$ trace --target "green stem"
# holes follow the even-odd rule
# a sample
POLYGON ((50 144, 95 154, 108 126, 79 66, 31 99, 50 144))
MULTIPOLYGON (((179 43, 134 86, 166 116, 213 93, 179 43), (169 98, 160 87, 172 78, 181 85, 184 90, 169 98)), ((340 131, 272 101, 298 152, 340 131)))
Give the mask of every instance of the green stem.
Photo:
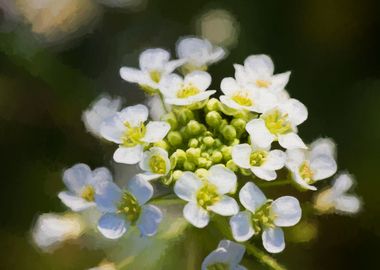
POLYGON ((159 91, 158 94, 162 105, 166 113, 170 112, 169 111, 168 108, 167 108, 165 103, 164 100, 162 93, 159 91))
POLYGON ((292 183, 292 181, 288 179, 284 180, 277 180, 269 182, 262 182, 261 180, 261 183, 257 183, 257 186, 261 188, 264 188, 278 186, 282 186, 287 185, 292 183))
POLYGON ((259 262, 271 269, 274 270, 286 270, 286 268, 278 263, 276 260, 250 243, 245 243, 244 246, 246 247, 247 253, 248 253, 255 257, 259 260, 259 262))

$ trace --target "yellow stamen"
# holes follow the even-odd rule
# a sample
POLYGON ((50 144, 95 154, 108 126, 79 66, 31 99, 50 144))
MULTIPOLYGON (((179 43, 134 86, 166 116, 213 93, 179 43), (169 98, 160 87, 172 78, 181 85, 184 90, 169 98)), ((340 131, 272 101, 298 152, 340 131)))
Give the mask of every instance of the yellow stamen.
POLYGON ((95 195, 95 190, 91 185, 87 185, 83 190, 81 194, 81 197, 87 201, 89 202, 93 202, 95 198, 94 199, 95 195))
POLYGON ((232 96, 232 100, 236 102, 238 104, 242 106, 251 106, 253 105, 253 101, 249 96, 248 92, 244 91, 240 91, 238 92, 232 96))

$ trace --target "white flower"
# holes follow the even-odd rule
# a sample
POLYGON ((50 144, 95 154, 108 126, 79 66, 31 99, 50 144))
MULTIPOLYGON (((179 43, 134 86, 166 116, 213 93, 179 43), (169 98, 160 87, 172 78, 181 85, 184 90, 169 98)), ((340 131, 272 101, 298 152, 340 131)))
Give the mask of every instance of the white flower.
POLYGON ((242 211, 230 218, 230 223, 233 236, 236 241, 246 241, 263 229, 262 238, 263 246, 268 252, 275 253, 281 252, 285 247, 284 235, 283 230, 279 227, 287 227, 292 226, 298 223, 301 217, 301 210, 300 205, 297 199, 291 196, 284 196, 272 201, 268 200, 259 188, 251 182, 247 182, 242 188, 239 193, 240 202, 246 209, 246 211, 242 211))
POLYGON ((335 146, 331 139, 318 139, 310 145, 310 150, 298 149, 287 150, 287 157, 286 167, 291 171, 294 181, 304 189, 315 190, 318 189, 311 185, 317 181, 331 177, 337 170, 337 165, 335 159, 335 146))
POLYGON ((157 48, 155 49, 147 49, 141 53, 139 59, 139 63, 140 69, 133 68, 127 67, 122 67, 120 70, 120 74, 123 79, 129 82, 136 83, 142 87, 149 91, 156 91, 159 87, 161 80, 174 71, 178 67, 182 65, 186 61, 182 60, 175 60, 169 61, 170 57, 170 53, 163 49, 157 48))
POLYGON ((121 190, 118 186, 113 183, 109 183, 102 188, 97 204, 100 211, 104 213, 98 222, 98 229, 106 238, 113 239, 119 238, 127 231, 130 226, 136 225, 143 236, 151 236, 156 234, 158 226, 162 219, 162 213, 160 209, 150 204, 145 203, 150 200, 153 194, 153 188, 151 184, 137 175, 128 182, 126 190, 121 190))
POLYGON ((321 192, 316 196, 315 201, 315 208, 322 213, 329 212, 336 212, 342 214, 354 214, 360 211, 361 205, 361 201, 356 195, 352 194, 347 194, 354 184, 354 180, 352 176, 348 174, 344 173, 338 176, 334 181, 331 187, 321 192))
POLYGON ((289 80, 290 72, 286 72, 279 74, 273 75, 274 71, 274 65, 270 57, 266 55, 251 55, 244 60, 244 66, 236 64, 234 65, 235 69, 235 76, 238 80, 252 85, 257 88, 259 88, 270 91, 277 94, 281 92, 285 87, 289 80))
POLYGON ((93 171, 85 164, 77 164, 72 167, 66 170, 63 175, 63 180, 65 184, 69 191, 63 191, 58 194, 58 196, 65 205, 74 211, 81 211, 86 209, 95 205, 96 198, 100 187, 106 182, 112 182, 112 176, 108 169, 103 167, 98 168, 93 171))
POLYGON ((244 246, 228 240, 221 240, 217 248, 208 255, 204 260, 202 264, 202 270, 216 270, 220 269, 239 270, 243 270, 247 269, 239 264, 243 257, 245 252, 245 248, 244 246))
POLYGON ((227 106, 234 109, 241 110, 245 110, 257 112, 262 113, 269 110, 275 106, 277 101, 276 96, 268 91, 263 91, 265 90, 255 88, 247 84, 245 84, 231 77, 223 79, 221 83, 221 89, 224 95, 220 95, 220 101, 227 106))
POLYGON ((225 57, 226 51, 222 48, 217 46, 213 46, 208 40, 194 37, 186 37, 180 39, 177 43, 176 47, 176 51, 179 58, 186 60, 187 64, 191 66, 193 70, 196 69, 204 70, 208 68, 206 67, 211 64, 219 61, 225 57))
POLYGON ((140 168, 146 172, 140 175, 145 179, 150 180, 155 179, 168 174, 171 166, 167 151, 159 147, 153 147, 143 153, 143 157, 139 164, 140 168))
POLYGON ((152 120, 157 121, 161 120, 163 116, 167 113, 166 108, 169 112, 171 110, 170 105, 166 104, 165 107, 161 100, 161 97, 158 95, 149 95, 145 101, 144 103, 148 106, 149 110, 149 115, 152 120))
POLYGON ((144 145, 162 140, 166 135, 170 129, 170 125, 163 121, 150 121, 145 127, 145 123, 148 117, 148 109, 143 105, 136 105, 128 107, 117 113, 102 123, 101 128, 101 133, 104 138, 112 142, 119 144, 119 148, 114 153, 113 157, 116 162, 128 164, 137 164, 142 158, 144 145))
POLYGON ((98 99, 92 104, 90 106, 87 110, 82 113, 82 119, 84 123, 87 130, 94 135, 101 138, 100 129, 101 123, 106 119, 116 113, 121 107, 121 98, 117 98, 113 99, 107 96, 103 96, 98 99))
POLYGON ((236 214, 239 210, 239 206, 235 200, 225 194, 235 190, 237 181, 235 173, 221 165, 213 165, 208 171, 206 179, 201 180, 193 172, 186 172, 175 182, 174 191, 178 197, 188 202, 183 210, 184 217, 192 224, 200 229, 208 225, 210 219, 209 210, 223 216, 230 216, 236 214))
POLYGON ((75 239, 79 237, 84 229, 83 223, 80 216, 72 214, 61 215, 49 213, 40 215, 37 220, 32 231, 33 242, 34 241, 38 247, 46 251, 50 251, 56 247, 64 241, 71 239, 75 239))
POLYGON ((302 103, 295 99, 289 99, 279 104, 274 108, 262 114, 260 118, 251 120, 246 126, 247 131, 251 137, 252 143, 257 146, 263 148, 269 147, 273 141, 278 140, 279 144, 286 149, 307 148, 297 133, 297 126, 304 122, 307 118, 308 114, 306 107, 302 103))
POLYGON ((161 84, 161 88, 160 89, 163 94, 165 99, 165 103, 176 105, 190 105, 207 99, 217 91, 211 90, 206 91, 211 83, 211 76, 207 72, 201 71, 193 71, 185 76, 184 79, 180 76, 176 74, 172 74, 164 78, 161 84))
POLYGON ((281 169, 285 164, 286 159, 286 155, 283 151, 279 150, 275 150, 269 151, 269 148, 263 149, 252 146, 248 144, 241 144, 235 145, 232 149, 232 159, 238 166, 242 168, 249 169, 258 177, 264 180, 271 181, 276 179, 277 175, 275 171, 281 169))

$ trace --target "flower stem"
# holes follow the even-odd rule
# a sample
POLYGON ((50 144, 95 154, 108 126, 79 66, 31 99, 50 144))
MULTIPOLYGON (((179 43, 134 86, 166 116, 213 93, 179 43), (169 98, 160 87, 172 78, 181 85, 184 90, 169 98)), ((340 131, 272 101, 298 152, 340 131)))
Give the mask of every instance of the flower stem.
POLYGON ((246 247, 247 253, 248 253, 255 257, 264 265, 273 270, 286 270, 286 268, 278 263, 275 259, 259 249, 252 244, 250 243, 245 243, 244 246, 246 247))
POLYGON ((169 111, 168 108, 167 108, 165 103, 164 100, 162 93, 159 91, 158 94, 162 105, 166 113, 170 112, 169 111))
POLYGON ((261 188, 264 188, 278 186, 282 186, 287 185, 292 183, 292 181, 288 179, 284 180, 279 180, 268 182, 261 183, 257 183, 257 186, 261 188))

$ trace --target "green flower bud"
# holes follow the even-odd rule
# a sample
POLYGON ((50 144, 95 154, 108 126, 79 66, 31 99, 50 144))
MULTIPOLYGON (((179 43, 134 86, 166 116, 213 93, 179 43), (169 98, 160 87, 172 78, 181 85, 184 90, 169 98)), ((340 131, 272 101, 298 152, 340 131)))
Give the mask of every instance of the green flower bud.
POLYGON ((167 151, 168 151, 170 147, 168 143, 164 140, 160 140, 162 141, 155 142, 153 145, 153 146, 162 148, 166 150, 167 151))
POLYGON ((231 141, 236 138, 236 129, 231 125, 227 125, 222 128, 221 132, 223 136, 226 140, 230 140, 231 141))
POLYGON ((223 158, 227 163, 230 159, 231 161, 232 155, 231 157, 232 147, 228 146, 224 146, 226 145, 222 146, 221 150, 222 156, 223 154, 223 158))
POLYGON ((208 175, 208 171, 207 170, 203 168, 200 168, 196 170, 195 173, 199 178, 203 180, 207 180, 208 175))
POLYGON ((236 138, 229 144, 232 146, 236 145, 240 143, 240 140, 236 138))
POLYGON ((209 111, 216 111, 220 110, 221 103, 218 99, 214 98, 212 98, 207 102, 206 107, 206 109, 209 111))
POLYGON ((251 170, 242 168, 239 169, 239 170, 241 174, 247 176, 251 175, 251 170))
POLYGON ((208 159, 204 158, 205 157, 200 157, 199 159, 198 157, 197 163, 199 167, 203 168, 207 168, 208 162, 209 164, 208 159))
POLYGON ((226 167, 231 170, 235 172, 236 172, 240 169, 239 168, 232 160, 230 160, 226 163, 226 167))
POLYGON ((216 138, 214 144, 216 148, 220 148, 218 147, 222 146, 222 144, 221 140, 217 138, 217 140, 216 138))
POLYGON ((210 127, 214 127, 215 128, 219 126, 222 119, 221 115, 218 112, 214 111, 210 111, 206 116, 206 122, 210 127))
POLYGON ((172 174, 172 177, 174 181, 176 181, 183 175, 183 171, 179 170, 175 170, 172 174))
POLYGON ((196 167, 194 163, 189 161, 185 161, 183 166, 185 171, 194 171, 196 167))
POLYGON ((201 154, 201 158, 202 157, 207 159, 210 158, 210 154, 206 152, 202 152, 201 154))
POLYGON ((186 150, 186 154, 188 159, 192 160, 196 160, 199 156, 200 158, 201 153, 201 149, 199 148, 190 148, 186 150))
POLYGON ((194 148, 198 147, 199 143, 199 141, 197 139, 193 138, 191 139, 190 139, 188 143, 188 147, 190 147, 194 148))
POLYGON ((181 136, 180 132, 176 131, 170 131, 167 136, 167 138, 170 144, 175 147, 176 146, 178 146, 182 144, 183 140, 182 136, 181 136))
POLYGON ((186 132, 191 135, 193 136, 197 136, 202 130, 202 125, 198 122, 194 120, 190 120, 186 127, 186 132))
POLYGON ((194 119, 194 115, 192 111, 186 108, 180 108, 175 110, 175 113, 177 117, 178 121, 181 125, 186 125, 190 120, 194 119))
POLYGON ((217 163, 221 162, 221 161, 223 158, 223 154, 219 151, 214 151, 211 156, 211 161, 212 159, 213 163, 217 163))
POLYGON ((214 142, 214 138, 210 136, 207 136, 203 138, 203 142, 206 146, 210 147, 212 146, 214 142))
POLYGON ((187 157, 185 151, 181 150, 183 149, 178 149, 172 154, 172 158, 174 156, 176 160, 177 164, 182 164, 186 161, 187 157))
POLYGON ((162 179, 160 179, 163 184, 167 186, 169 186, 173 181, 174 180, 172 175, 169 175, 165 176, 160 178, 162 179))
POLYGON ((162 118, 162 120, 168 122, 170 125, 171 126, 171 130, 173 130, 177 129, 178 125, 178 122, 174 113, 173 112, 169 112, 171 113, 165 114, 162 118))
POLYGON ((232 120, 230 124, 235 128, 239 137, 240 137, 243 132, 245 131, 246 121, 244 119, 240 118, 236 118, 232 120))

